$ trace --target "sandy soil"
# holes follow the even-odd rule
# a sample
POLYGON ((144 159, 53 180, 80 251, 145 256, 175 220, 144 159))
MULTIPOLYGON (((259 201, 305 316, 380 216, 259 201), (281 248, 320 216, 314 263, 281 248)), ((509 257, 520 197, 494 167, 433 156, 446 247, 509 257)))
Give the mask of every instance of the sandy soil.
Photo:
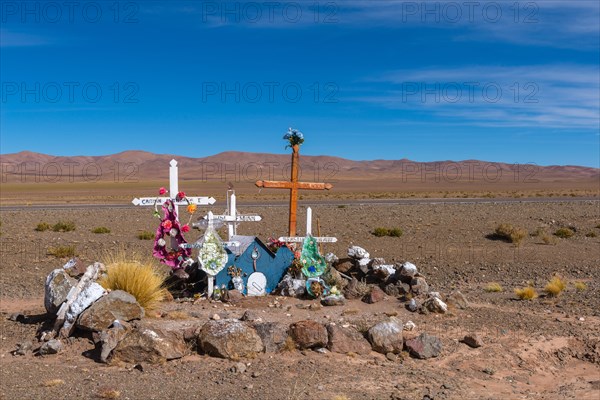
MULTIPOLYGON (((154 231, 157 221, 148 209, 114 210, 38 210, 2 211, 0 273, 0 398, 108 398, 114 389, 124 399, 198 398, 209 399, 423 399, 425 395, 435 399, 598 399, 600 395, 600 228, 600 203, 596 201, 574 201, 561 203, 457 204, 386 206, 313 206, 314 218, 319 217, 322 235, 336 235, 340 242, 324 246, 342 257, 351 243, 365 247, 375 257, 383 257, 389 261, 412 261, 426 277, 432 289, 445 294, 457 288, 470 300, 470 308, 441 315, 410 314, 399 300, 391 297, 372 306, 355 300, 342 307, 328 307, 315 310, 297 308, 315 301, 280 298, 281 308, 268 307, 276 298, 247 299, 234 306, 203 301, 196 304, 171 302, 150 319, 169 321, 172 310, 190 314, 189 320, 176 320, 172 323, 201 323, 217 312, 223 317, 240 317, 247 308, 262 314, 264 321, 293 321, 310 318, 324 323, 330 321, 366 326, 395 314, 402 321, 412 320, 418 327, 411 335, 426 332, 441 337, 445 348, 438 359, 416 360, 404 355, 394 362, 375 352, 363 357, 307 351, 266 354, 247 360, 249 370, 241 375, 230 370, 234 362, 196 355, 158 366, 145 365, 142 371, 126 366, 106 366, 95 361, 94 345, 88 336, 75 337, 63 354, 45 357, 11 355, 18 342, 33 340, 44 322, 43 287, 45 276, 66 261, 47 255, 49 247, 73 245, 84 263, 101 259, 104 252, 122 248, 149 254, 151 242, 137 239, 139 230, 154 231), (487 238, 499 223, 510 223, 534 233, 539 227, 552 234, 558 227, 573 226, 577 231, 571 239, 557 239, 555 244, 545 245, 539 237, 527 237, 520 247, 487 238), (565 292, 555 299, 543 295, 532 301, 517 301, 512 289, 531 283, 541 292, 553 273, 559 273, 570 282, 565 292), (33 231, 38 222, 54 223, 60 220, 75 221, 76 231, 63 233, 33 231), (376 227, 401 228, 405 234, 399 238, 378 238, 369 233, 376 227), (474 350, 457 341, 467 333, 480 333, 486 345, 474 350), (489 282, 499 282, 505 291, 491 294, 484 290, 489 282), (27 315, 21 323, 7 318, 16 311, 27 315), (107 226, 111 234, 92 234, 92 228, 107 226), (64 379, 63 385, 45 386, 51 379, 64 379), (573 282, 586 282, 587 289, 578 292, 573 282)), ((240 234, 255 234, 264 239, 285 234, 287 210, 280 207, 261 210, 263 222, 241 224, 240 234)), ((301 208, 299 221, 305 220, 301 208)))

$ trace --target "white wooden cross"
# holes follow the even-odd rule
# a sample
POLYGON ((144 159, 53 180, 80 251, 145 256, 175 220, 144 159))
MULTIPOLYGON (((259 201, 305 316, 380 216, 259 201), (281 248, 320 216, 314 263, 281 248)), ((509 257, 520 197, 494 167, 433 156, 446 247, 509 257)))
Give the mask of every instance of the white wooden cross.
MULTIPOLYGON (((293 242, 303 242, 308 235, 312 235, 312 209, 308 206, 307 211, 306 237, 299 236, 289 237, 279 237, 279 241, 288 243, 293 242)), ((337 242, 337 237, 314 237, 315 240, 320 243, 333 243, 337 242)))
MULTIPOLYGON (((166 200, 171 199, 174 201, 177 214, 179 215, 178 205, 188 205, 188 202, 184 200, 176 201, 176 196, 179 191, 178 186, 178 172, 177 161, 174 159, 170 161, 169 178, 170 183, 169 192, 169 197, 151 197, 133 198, 132 203, 137 206, 147 206, 162 205, 166 200)), ((212 197, 197 197, 186 196, 187 200, 189 200, 189 204, 202 205, 212 205, 217 201, 212 197)))
MULTIPOLYGON (((237 213, 236 202, 236 196, 234 190, 228 190, 228 209, 225 214, 221 215, 214 215, 214 220, 222 221, 228 225, 228 233, 229 241, 235 235, 237 234, 237 225, 241 222, 257 222, 262 220, 262 217, 258 215, 245 215, 237 213)), ((206 220, 208 216, 205 216, 204 219, 206 220)))

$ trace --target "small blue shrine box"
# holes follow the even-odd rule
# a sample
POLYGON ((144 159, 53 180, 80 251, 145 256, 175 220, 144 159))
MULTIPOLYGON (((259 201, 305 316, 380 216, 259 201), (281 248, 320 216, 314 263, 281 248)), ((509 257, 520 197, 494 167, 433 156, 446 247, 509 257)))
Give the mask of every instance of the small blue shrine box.
POLYGON ((266 293, 270 293, 275 289, 290 266, 294 258, 293 252, 284 246, 274 253, 259 239, 253 236, 247 236, 235 235, 231 237, 230 241, 239 243, 239 246, 225 247, 228 254, 228 261, 225 268, 216 275, 215 282, 219 287, 224 284, 229 289, 233 289, 232 278, 228 273, 228 268, 233 265, 242 270, 245 290, 247 292, 247 285, 248 277, 254 272, 259 272, 263 273, 267 280, 267 284, 265 288, 266 293), (255 249, 259 256, 256 262, 256 271, 254 268, 254 261, 251 255, 255 249))

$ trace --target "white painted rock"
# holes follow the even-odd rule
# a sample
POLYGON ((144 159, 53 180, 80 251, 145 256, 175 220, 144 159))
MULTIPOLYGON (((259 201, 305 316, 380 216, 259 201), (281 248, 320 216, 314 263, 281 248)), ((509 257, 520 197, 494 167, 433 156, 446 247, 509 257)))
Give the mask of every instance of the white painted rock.
POLYGON ((293 279, 291 275, 286 274, 278 285, 277 291, 283 296, 295 297, 299 297, 305 294, 306 290, 306 281, 301 279, 293 279))
POLYGON ((70 306, 65 315, 65 321, 61 331, 67 334, 63 337, 68 337, 72 329, 72 327, 80 314, 90 306, 97 300, 106 294, 106 290, 99 284, 95 282, 92 282, 84 288, 82 290, 70 306))
POLYGON ((363 258, 358 261, 360 270, 364 273, 368 273, 370 262, 371 264, 371 259, 367 257, 368 258, 363 258))
POLYGON ((72 288, 76 285, 76 281, 70 277, 64 269, 55 269, 47 276, 45 284, 45 293, 44 304, 48 313, 52 314, 56 314, 60 307, 67 299, 67 297, 72 288))
POLYGON ((391 353, 399 354, 403 348, 403 326, 401 322, 393 319, 393 320, 381 322, 370 328, 368 332, 368 338, 374 351, 384 354, 391 353))
POLYGON ((265 275, 259 272, 254 272, 249 276, 248 281, 248 285, 247 292, 248 296, 263 296, 267 293, 265 289, 267 285, 267 281, 265 275))
POLYGON ((409 262, 406 262, 402 264, 400 269, 399 270, 400 275, 404 276, 413 277, 418 273, 417 267, 413 264, 409 262))
POLYGON ((373 270, 378 271, 383 271, 383 272, 386 276, 393 275, 395 272, 396 271, 394 266, 392 265, 374 265, 373 268, 373 270))
POLYGON ((352 246, 348 248, 348 256, 352 258, 357 259, 370 258, 370 255, 365 249, 358 246, 352 246))
POLYGON ((439 297, 431 296, 424 302, 423 306, 429 311, 435 313, 439 313, 443 314, 447 312, 448 308, 448 307, 439 297))

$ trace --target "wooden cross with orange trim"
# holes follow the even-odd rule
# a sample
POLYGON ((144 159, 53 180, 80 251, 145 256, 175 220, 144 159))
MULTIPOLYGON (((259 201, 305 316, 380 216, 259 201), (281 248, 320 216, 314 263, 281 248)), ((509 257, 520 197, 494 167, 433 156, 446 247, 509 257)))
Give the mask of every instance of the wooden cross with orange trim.
POLYGON ((298 182, 299 150, 299 145, 293 145, 291 172, 291 181, 257 181, 256 186, 263 188, 267 188, 290 189, 289 229, 289 237, 296 236, 297 209, 298 195, 298 190, 302 189, 307 190, 327 190, 332 189, 333 185, 326 183, 302 182, 298 182))

